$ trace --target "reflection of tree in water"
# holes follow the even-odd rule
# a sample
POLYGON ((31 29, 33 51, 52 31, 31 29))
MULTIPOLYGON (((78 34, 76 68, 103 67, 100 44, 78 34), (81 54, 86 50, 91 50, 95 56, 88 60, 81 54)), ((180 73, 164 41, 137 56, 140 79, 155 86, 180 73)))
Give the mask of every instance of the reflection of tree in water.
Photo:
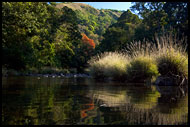
POLYGON ((186 96, 180 100, 179 97, 175 104, 174 102, 166 104, 167 100, 166 95, 162 94, 162 95, 158 100, 158 105, 154 108, 146 108, 145 103, 154 103, 157 97, 156 91, 154 87, 141 87, 137 86, 132 87, 128 86, 127 87, 115 86, 104 86, 104 84, 99 84, 103 87, 94 86, 70 85, 70 81, 66 80, 66 84, 61 85, 61 81, 45 79, 38 80, 36 79, 28 80, 30 79, 24 79, 18 87, 13 87, 14 84, 7 86, 6 91, 3 91, 3 95, 8 92, 7 97, 3 96, 2 113, 2 117, 3 125, 8 124, 13 124, 22 125, 31 124, 35 125, 46 124, 56 124, 60 125, 65 124, 153 124, 157 125, 164 124, 164 125, 171 124, 187 124, 187 102, 188 97, 186 96), (84 117, 84 122, 81 123, 82 113, 86 113, 87 117, 84 117), (153 98, 149 97, 149 95, 153 95, 153 98), (106 106, 99 106, 103 104, 106 104, 106 106), (162 109, 165 106, 166 111, 162 109), (170 112, 166 112, 170 109, 170 112), (22 86, 21 84, 26 84, 22 86))
MULTIPOLYGON (((65 92, 64 90, 64 93, 68 95, 64 98, 59 98, 59 94, 54 94, 58 92, 59 92, 61 84, 62 84, 62 80, 60 79, 45 78, 37 79, 37 77, 31 78, 32 77, 28 78, 21 79, 20 78, 21 82, 16 82, 19 84, 20 83, 21 88, 18 90, 14 89, 12 89, 12 85, 9 86, 11 90, 9 90, 9 88, 5 88, 9 94, 6 94, 5 100, 3 102, 3 108, 2 110, 4 115, 3 122, 4 125, 8 124, 17 125, 42 125, 63 124, 69 124, 76 123, 79 121, 80 117, 80 111, 79 111, 77 106, 78 106, 72 95, 69 91, 65 92)), ((17 84, 16 83, 12 84, 16 86, 17 89, 19 88, 17 84)), ((17 81, 18 80, 14 80, 13 82, 17 81)))
POLYGON ((69 98, 63 102, 61 103, 56 104, 53 108, 54 116, 53 118, 57 125, 72 124, 77 124, 80 120, 80 114, 79 105, 75 103, 72 97, 70 98, 69 98))
POLYGON ((133 91, 128 92, 128 94, 131 98, 131 103, 134 104, 135 107, 145 109, 150 109, 154 107, 155 106, 156 106, 158 98, 160 97, 160 93, 156 90, 156 87, 151 85, 151 86, 142 85, 140 86, 132 86, 129 88, 133 91))
POLYGON ((62 83, 62 80, 60 79, 46 78, 42 78, 35 83, 33 89, 33 96, 29 107, 27 107, 26 111, 25 111, 27 115, 31 117, 31 120, 33 120, 33 123, 30 124, 37 125, 51 125, 57 123, 55 122, 58 122, 53 119, 54 117, 53 107, 55 106, 55 94, 60 87, 61 86, 57 85, 62 83))
POLYGON ((31 80, 27 78, 23 78, 12 77, 8 78, 7 77, 6 82, 5 89, 3 89, 2 100, 3 98, 2 105, 2 124, 5 125, 24 125, 29 124, 33 121, 29 120, 32 119, 25 113, 27 108, 28 106, 29 108, 33 95, 34 95, 32 89, 29 89, 29 87, 27 84, 28 82, 30 86, 31 84, 31 80))
POLYGON ((62 85, 60 89, 57 91, 54 103, 53 112, 54 112, 54 116, 53 118, 57 125, 73 124, 77 124, 80 120, 81 116, 80 115, 80 107, 78 99, 75 94, 76 94, 75 91, 78 91, 77 88, 76 88, 72 86, 68 83, 68 85, 62 85))

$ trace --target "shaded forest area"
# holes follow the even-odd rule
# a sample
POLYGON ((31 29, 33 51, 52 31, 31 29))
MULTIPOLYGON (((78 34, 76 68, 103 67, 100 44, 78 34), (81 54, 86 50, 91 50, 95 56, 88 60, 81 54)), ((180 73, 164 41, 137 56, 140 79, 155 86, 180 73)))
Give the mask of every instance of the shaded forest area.
POLYGON ((133 41, 142 41, 143 39, 147 39, 154 43, 153 38, 156 34, 160 36, 166 33, 178 34, 179 38, 183 36, 188 36, 188 8, 187 3, 181 2, 134 2, 130 10, 124 11, 120 11, 108 9, 103 9, 99 10, 84 4, 74 3, 59 3, 50 2, 49 4, 46 2, 2 2, 2 57, 3 55, 2 67, 10 69, 14 69, 18 71, 22 71, 36 69, 40 70, 44 67, 52 67, 62 69, 69 69, 76 68, 78 72, 83 72, 88 65, 87 62, 93 56, 106 51, 118 51, 127 50, 127 44, 133 41), (72 9, 72 5, 78 5, 82 9, 72 9), (137 15, 131 12, 137 12, 137 15))

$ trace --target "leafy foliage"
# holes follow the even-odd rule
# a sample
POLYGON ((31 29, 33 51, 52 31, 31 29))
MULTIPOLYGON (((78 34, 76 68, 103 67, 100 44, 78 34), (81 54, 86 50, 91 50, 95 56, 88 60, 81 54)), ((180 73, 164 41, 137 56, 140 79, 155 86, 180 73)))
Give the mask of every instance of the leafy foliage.
POLYGON ((122 14, 118 20, 118 22, 114 24, 109 27, 104 35, 104 39, 103 39, 101 44, 99 46, 99 50, 100 48, 101 52, 106 51, 118 51, 124 48, 126 44, 133 40, 134 40, 135 30, 138 25, 141 21, 136 14, 132 14, 130 10, 128 10, 122 14))
MULTIPOLYGON (((66 2, 60 4, 52 2, 48 3, 44 2, 2 2, 2 47, 3 67, 19 70, 26 70, 32 68, 43 68, 44 66, 64 68, 68 69, 71 68, 76 68, 80 70, 87 66, 87 61, 97 53, 109 51, 119 51, 127 48, 127 45, 131 43, 133 40, 137 41, 141 41, 145 38, 151 40, 156 32, 160 36, 166 33, 161 29, 165 29, 165 31, 174 33, 179 32, 179 37, 183 37, 183 33, 188 36, 187 6, 187 2, 135 2, 131 9, 133 11, 139 13, 140 17, 128 10, 124 12, 110 9, 96 9, 88 5, 83 4, 66 2)), ((157 41, 150 41, 151 43, 155 43, 157 41)))
POLYGON ((138 31, 136 35, 141 34, 141 35, 142 36, 137 38, 141 40, 143 39, 143 37, 148 39, 151 40, 155 33, 157 33, 161 36, 163 33, 162 29, 163 29, 164 27, 165 31, 170 31, 174 33, 175 35, 178 31, 178 35, 179 33, 182 38, 183 34, 185 34, 185 36, 188 36, 188 31, 187 33, 188 26, 187 28, 188 24, 187 15, 188 17, 187 8, 187 2, 134 2, 132 8, 131 6, 131 10, 134 12, 137 12, 143 19, 143 21, 141 26, 138 31), (144 30, 142 29, 142 25, 145 29, 144 30), (140 28, 142 31, 143 32, 140 32, 140 28))
POLYGON ((42 3, 34 2, 35 3, 27 2, 28 3, 22 2, 3 2, 2 7, 2 34, 3 38, 2 40, 3 56, 4 64, 8 64, 11 67, 17 69, 26 68, 28 64, 28 66, 32 66, 36 63, 33 62, 36 61, 35 56, 37 56, 38 57, 33 48, 33 47, 37 46, 37 50, 41 51, 46 46, 43 46, 43 41, 40 42, 41 39, 45 40, 47 40, 43 37, 48 34, 48 28, 46 24, 48 19, 49 15, 47 11, 47 5, 46 3, 42 3), (40 36, 40 38, 38 42, 31 43, 29 42, 33 36, 40 36))
POLYGON ((83 43, 87 45, 89 48, 93 48, 94 49, 95 48, 95 44, 93 40, 88 38, 83 32, 82 37, 83 35, 82 39, 83 43))
POLYGON ((102 39, 102 35, 105 33, 106 29, 107 28, 112 24, 116 22, 117 18, 121 15, 122 12, 120 11, 108 9, 104 9, 98 10, 90 6, 83 4, 72 3, 68 4, 57 4, 57 7, 62 6, 67 6, 76 10, 74 10, 76 13, 78 21, 77 22, 79 25, 79 29, 81 33, 85 33, 86 35, 94 40, 95 44, 99 44, 100 43, 102 39))
POLYGON ((48 5, 47 3, 43 2, 3 2, 2 9, 3 19, 2 26, 2 30, 3 40, 2 44, 3 54, 3 64, 7 65, 10 68, 19 69, 28 69, 33 67, 40 68, 44 66, 54 66, 66 68, 74 67, 77 60, 74 57, 79 49, 82 50, 82 45, 81 39, 82 37, 79 31, 77 23, 77 18, 75 13, 72 9, 65 7, 61 9, 58 9, 54 7, 56 5, 52 4, 48 5))

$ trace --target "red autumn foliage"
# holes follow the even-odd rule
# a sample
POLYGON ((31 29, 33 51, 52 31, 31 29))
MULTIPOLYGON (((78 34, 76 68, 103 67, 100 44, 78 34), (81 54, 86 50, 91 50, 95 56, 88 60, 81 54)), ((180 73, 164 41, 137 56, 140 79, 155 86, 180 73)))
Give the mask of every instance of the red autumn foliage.
POLYGON ((94 49, 95 47, 95 45, 94 40, 91 39, 86 36, 86 34, 82 33, 81 36, 82 34, 82 39, 83 43, 87 44, 89 47, 94 49))

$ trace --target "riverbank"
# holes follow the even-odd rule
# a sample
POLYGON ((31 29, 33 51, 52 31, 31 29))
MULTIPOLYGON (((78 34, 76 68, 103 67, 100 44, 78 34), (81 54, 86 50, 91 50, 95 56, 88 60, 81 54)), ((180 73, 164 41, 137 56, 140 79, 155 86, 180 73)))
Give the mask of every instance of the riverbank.
POLYGON ((34 70, 21 71, 17 71, 13 69, 8 69, 4 67, 2 67, 2 77, 17 76, 29 76, 44 77, 53 77, 51 78, 58 77, 64 77, 68 78, 72 77, 76 78, 74 77, 91 77, 85 70, 84 73, 77 73, 76 69, 69 69, 71 70, 65 69, 60 70, 58 69, 52 69, 48 68, 47 70, 47 68, 42 70, 36 70, 36 68, 34 72, 34 70))

